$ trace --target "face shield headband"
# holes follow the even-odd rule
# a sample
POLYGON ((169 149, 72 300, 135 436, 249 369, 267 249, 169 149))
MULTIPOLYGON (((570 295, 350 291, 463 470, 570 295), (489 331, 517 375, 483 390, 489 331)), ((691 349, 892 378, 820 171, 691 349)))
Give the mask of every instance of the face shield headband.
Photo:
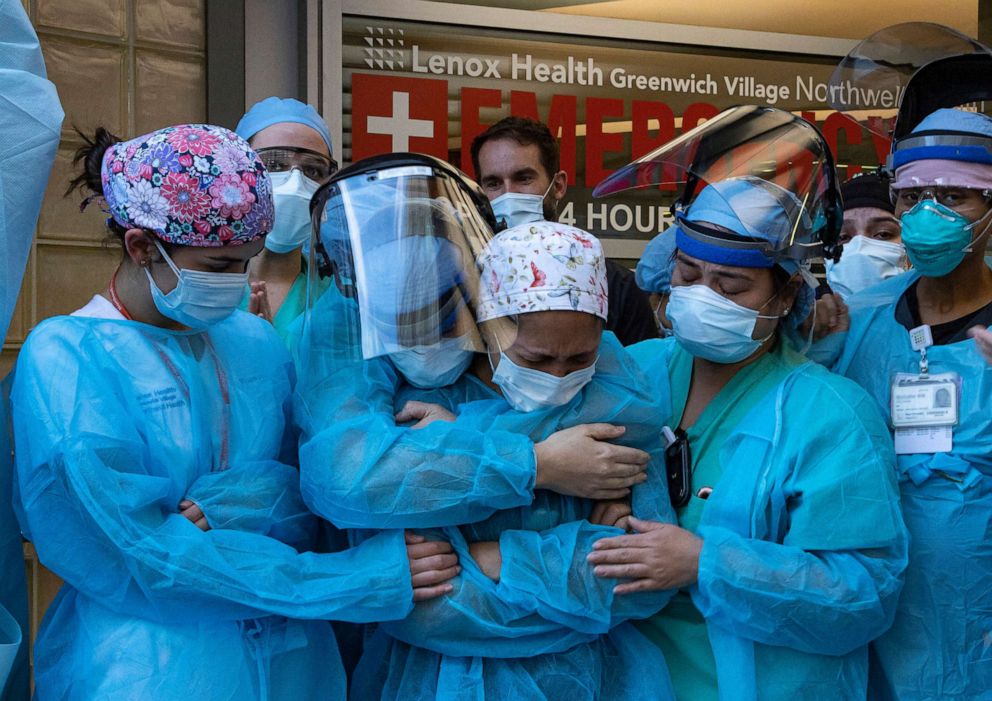
POLYGON ((928 159, 958 160, 992 165, 992 138, 987 137, 968 132, 946 132, 931 131, 914 133, 895 142, 892 151, 888 157, 886 168, 893 175, 896 169, 912 161, 928 159))
POLYGON ((699 223, 688 222, 680 218, 675 232, 677 248, 692 257, 722 265, 751 268, 772 268, 776 262, 765 253, 766 242, 753 242, 740 239, 731 239, 731 235, 699 223))
MULTIPOLYGON (((821 240, 811 244, 796 242, 798 228, 806 215, 793 206, 783 203, 783 209, 796 211, 790 244, 777 247, 769 240, 756 240, 697 222, 689 221, 687 216, 692 207, 686 208, 682 201, 686 194, 692 192, 699 181, 691 173, 683 192, 683 196, 673 204, 672 210, 678 226, 676 241, 678 248, 694 257, 725 265, 755 268, 769 268, 784 260, 794 260, 799 261, 830 254, 821 240)), ((825 225, 829 231, 831 213, 827 211, 825 225)))

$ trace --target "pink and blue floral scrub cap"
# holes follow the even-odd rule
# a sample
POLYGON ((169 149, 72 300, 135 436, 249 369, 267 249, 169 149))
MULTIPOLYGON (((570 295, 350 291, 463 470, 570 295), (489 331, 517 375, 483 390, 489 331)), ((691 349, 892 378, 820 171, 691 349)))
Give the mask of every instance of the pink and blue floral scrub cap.
POLYGON ((138 228, 153 232, 163 241, 181 246, 214 247, 245 244, 266 235, 272 228, 274 216, 271 182, 264 166, 246 141, 227 129, 213 125, 190 124, 165 128, 112 146, 105 152, 101 171, 103 192, 111 217, 125 229, 138 228))
POLYGON ((591 234, 571 226, 547 221, 519 225, 501 232, 494 237, 479 258, 482 280, 478 310, 478 322, 532 312, 559 310, 585 312, 607 320, 608 302, 605 258, 600 241, 591 234))

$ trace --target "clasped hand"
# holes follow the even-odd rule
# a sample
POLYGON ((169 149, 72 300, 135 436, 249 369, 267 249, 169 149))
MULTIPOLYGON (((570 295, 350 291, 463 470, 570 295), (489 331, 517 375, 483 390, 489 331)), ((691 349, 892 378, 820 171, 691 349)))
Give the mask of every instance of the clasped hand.
POLYGON ((588 562, 594 566, 594 574, 600 577, 632 580, 615 585, 614 593, 619 595, 640 592, 682 588, 694 584, 698 578, 699 558, 703 541, 696 535, 675 525, 651 521, 644 521, 631 516, 627 518, 635 533, 600 539, 593 545, 594 551, 587 556, 588 562))

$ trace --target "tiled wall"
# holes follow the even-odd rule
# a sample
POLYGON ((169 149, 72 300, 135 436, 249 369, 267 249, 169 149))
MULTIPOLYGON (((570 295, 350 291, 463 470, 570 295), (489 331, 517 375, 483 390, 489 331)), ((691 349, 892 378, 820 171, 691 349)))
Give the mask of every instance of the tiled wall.
MULTIPOLYGON (((119 249, 105 244, 104 216, 96 205, 81 214, 78 207, 81 197, 62 198, 70 177, 72 153, 81 144, 72 127, 91 134, 101 124, 124 139, 175 123, 206 121, 205 0, 23 0, 41 40, 50 79, 56 84, 66 116, 58 155, 46 195, 21 294, 0 358, 0 372, 7 374, 29 330, 44 318, 77 310, 106 285, 120 255, 119 249)), ((60 583, 36 561, 31 545, 25 546, 31 604, 32 641, 38 624, 60 583)))

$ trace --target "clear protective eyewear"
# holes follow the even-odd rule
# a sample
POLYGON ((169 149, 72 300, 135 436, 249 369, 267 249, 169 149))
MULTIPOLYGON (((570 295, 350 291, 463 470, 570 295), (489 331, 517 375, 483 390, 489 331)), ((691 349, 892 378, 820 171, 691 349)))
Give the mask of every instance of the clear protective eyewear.
POLYGON ((974 208, 988 203, 992 193, 987 189, 981 190, 959 187, 929 187, 890 189, 890 197, 893 205, 907 211, 922 200, 931 200, 960 213, 965 213, 974 208))
POLYGON ((316 182, 321 183, 333 175, 338 169, 338 165, 335 160, 315 151, 303 148, 279 146, 257 149, 256 152, 266 168, 271 173, 286 172, 296 168, 306 177, 316 182))

